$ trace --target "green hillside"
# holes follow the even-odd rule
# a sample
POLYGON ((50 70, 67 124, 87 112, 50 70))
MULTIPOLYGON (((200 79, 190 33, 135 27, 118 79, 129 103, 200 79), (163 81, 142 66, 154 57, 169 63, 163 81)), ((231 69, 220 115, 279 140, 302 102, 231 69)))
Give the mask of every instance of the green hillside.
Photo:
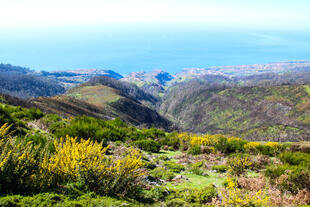
POLYGON ((154 110, 146 106, 147 104, 152 105, 154 103, 155 98, 133 85, 129 85, 108 77, 98 77, 82 85, 69 90, 63 95, 52 97, 40 97, 31 101, 31 103, 45 112, 50 113, 55 113, 65 117, 69 117, 73 116, 82 115, 90 116, 106 120, 113 119, 118 117, 130 124, 137 126, 152 127, 152 126, 168 130, 172 130, 172 123, 158 113, 154 110))
POLYGON ((309 85, 292 85, 276 86, 254 87, 214 87, 193 81, 186 84, 176 86, 168 91, 163 99, 161 107, 161 113, 166 116, 175 121, 185 130, 200 133, 223 133, 237 135, 252 140, 270 140, 285 141, 310 140, 310 135, 309 131, 310 107, 309 85))

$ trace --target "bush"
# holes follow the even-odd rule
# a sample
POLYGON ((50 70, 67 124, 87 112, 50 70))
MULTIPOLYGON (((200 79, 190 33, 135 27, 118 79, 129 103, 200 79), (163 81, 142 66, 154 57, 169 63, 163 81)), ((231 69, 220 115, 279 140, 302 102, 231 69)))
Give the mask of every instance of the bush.
POLYGON ((151 162, 143 160, 142 163, 143 163, 143 167, 149 169, 155 169, 156 168, 156 164, 153 162, 151 162))
POLYGON ((135 206, 136 203, 132 203, 128 201, 109 197, 95 195, 92 193, 84 194, 80 196, 72 198, 69 196, 64 195, 60 193, 59 194, 55 193, 42 193, 30 196, 10 195, 0 198, 0 207, 6 207, 35 206, 43 206, 50 207, 52 206, 71 207, 98 206, 135 206))
POLYGON ((7 123, 8 125, 12 125, 11 126, 9 130, 9 133, 14 136, 22 136, 26 134, 26 131, 28 128, 25 123, 25 122, 16 117, 16 113, 20 113, 19 112, 23 114, 23 116, 26 116, 25 112, 20 107, 16 107, 5 105, 0 104, 0 126, 1 126, 7 123))
POLYGON ((287 152, 280 154, 279 157, 282 162, 285 163, 292 165, 309 165, 310 163, 310 154, 299 152, 287 152))
POLYGON ((39 110, 41 109, 34 108, 30 108, 28 111, 29 114, 28 117, 33 120, 34 119, 39 119, 45 115, 39 110))
POLYGON ((169 160, 169 157, 166 155, 161 155, 156 159, 160 160, 167 161, 169 160))
POLYGON ((265 168, 270 162, 270 157, 265 155, 262 155, 258 154, 260 155, 255 155, 250 157, 252 163, 251 168, 253 170, 259 171, 260 170, 265 169, 265 168))
POLYGON ((40 119, 41 123, 43 124, 45 128, 48 128, 53 124, 62 120, 61 117, 56 114, 46 114, 45 116, 40 119))
POLYGON ((219 151, 226 154, 236 153, 240 153, 245 151, 244 146, 246 143, 247 145, 247 141, 244 140, 240 138, 231 137, 229 138, 224 137, 220 137, 215 145, 215 148, 219 151))
POLYGON ((170 181, 171 180, 175 177, 175 175, 173 171, 164 169, 164 168, 159 167, 157 168, 156 168, 149 173, 153 176, 153 177, 162 179, 170 181))
POLYGON ((9 131, 12 125, 8 125, 8 123, 3 124, 0 128, 0 139, 2 139, 6 138, 9 131))
POLYGON ((156 186, 151 189, 152 190, 147 191, 145 197, 148 198, 149 198, 156 201, 161 201, 165 199, 170 193, 168 189, 168 188, 161 186, 156 186))
POLYGON ((276 178, 280 177, 286 170, 292 169, 292 166, 288 165, 289 164, 286 164, 282 165, 275 165, 269 166, 267 167, 265 172, 265 176, 269 177, 274 184, 276 178))
POLYGON ((216 171, 217 172, 223 173, 227 171, 227 166, 223 165, 214 165, 213 167, 212 165, 212 170, 216 171))
POLYGON ((199 145, 195 145, 193 146, 188 150, 188 154, 194 155, 198 155, 201 154, 201 147, 199 145))
POLYGON ((159 145, 156 141, 150 140, 137 140, 139 141, 135 141, 134 144, 137 147, 143 150, 155 153, 160 151, 160 146, 161 148, 160 143, 159 145))
POLYGON ((87 139, 91 139, 94 141, 102 142, 105 146, 108 141, 124 141, 127 133, 127 129, 121 127, 123 122, 119 120, 105 121, 91 117, 81 116, 80 117, 76 117, 67 125, 62 128, 54 130, 54 134, 59 138, 67 135, 80 138, 87 139))
POLYGON ((284 150, 285 146, 278 144, 280 143, 274 142, 267 142, 266 144, 262 144, 258 146, 257 145, 257 149, 261 154, 271 156, 275 156, 280 153, 284 150))
POLYGON ((6 138, 0 140, 0 191, 7 193, 18 193, 33 192, 39 189, 38 188, 36 177, 40 174, 39 169, 39 157, 45 153, 45 150, 39 150, 38 147, 34 147, 31 142, 23 143, 15 138, 6 138))
POLYGON ((310 189, 310 172, 306 167, 302 166, 293 166, 286 164, 285 165, 273 166, 268 167, 265 172, 265 175, 270 178, 270 181, 274 184, 275 184, 283 191, 289 191, 293 193, 297 193, 300 190, 306 188, 306 189, 310 189))
POLYGON ((202 161, 200 161, 195 163, 191 165, 190 164, 190 169, 189 171, 194 174, 199 175, 204 175, 204 169, 203 171, 204 162, 202 161))
POLYGON ((295 143, 290 146, 289 150, 295 152, 299 152, 310 153, 310 142, 297 142, 299 143, 295 143))
POLYGON ((169 200, 166 204, 167 207, 182 207, 186 205, 186 202, 183 200, 178 198, 174 198, 176 199, 169 200))
POLYGON ((227 163, 229 171, 229 173, 233 174, 234 175, 239 175, 243 173, 246 169, 250 169, 252 165, 252 163, 248 156, 241 154, 233 154, 235 155, 230 155, 232 156, 228 159, 227 163))
POLYGON ((180 172, 185 170, 185 167, 181 164, 176 163, 172 161, 166 161, 164 164, 165 166, 173 172, 177 173, 181 173, 180 172))
POLYGON ((222 193, 223 197, 223 206, 234 206, 255 207, 262 207, 269 206, 269 197, 268 197, 266 192, 261 190, 260 190, 256 192, 250 192, 237 188, 237 184, 232 178, 228 178, 226 182, 227 182, 226 188, 224 192, 222 193))
POLYGON ((134 127, 134 131, 133 129, 128 135, 128 138, 135 141, 140 140, 150 139, 154 140, 155 139, 160 139, 158 140, 165 138, 166 136, 165 132, 159 129, 153 128, 148 129, 144 129, 136 130, 134 127))
POLYGON ((47 137, 50 136, 46 133, 44 133, 38 130, 31 130, 30 133, 29 131, 25 137, 26 142, 32 142, 34 145, 39 146, 42 148, 44 148, 45 147, 47 142, 49 138, 47 137))
POLYGON ((197 189, 185 190, 186 191, 182 194, 181 192, 183 199, 189 203, 195 203, 204 204, 209 203, 213 200, 211 199, 217 196, 217 191, 215 187, 216 186, 210 185, 201 189, 197 189))
POLYGON ((178 150, 180 147, 180 140, 175 133, 170 133, 172 134, 169 134, 159 140, 159 142, 162 146, 166 145, 169 146, 169 150, 172 150, 173 147, 173 150, 178 150))
POLYGON ((304 189, 310 190, 310 171, 307 169, 301 167, 297 167, 290 170, 285 171, 285 173, 279 177, 276 181, 276 183, 280 190, 282 190, 282 192, 284 192, 288 191, 293 193, 296 194, 301 190, 304 189))
POLYGON ((108 148, 109 147, 103 148, 101 144, 90 140, 81 140, 77 143, 77 139, 67 136, 65 141, 62 140, 54 142, 56 153, 50 157, 44 157, 41 167, 42 168, 41 181, 42 187, 56 186, 63 183, 72 182, 79 182, 85 185, 90 190, 100 194, 113 195, 119 194, 126 195, 132 195, 136 193, 139 184, 138 180, 143 174, 140 169, 142 165, 141 156, 138 151, 132 149, 127 152, 124 156, 117 159, 113 159, 105 154, 108 148))
POLYGON ((260 151, 257 149, 261 144, 258 142, 249 142, 245 144, 244 147, 244 148, 247 153, 256 154, 260 151))
MULTIPOLYGON (((51 133, 55 134, 56 131, 62 130, 62 129, 67 127, 68 124, 64 121, 60 121, 58 122, 53 123, 49 126, 48 127, 48 131, 51 133)), ((60 133, 59 131, 58 133, 60 133)))

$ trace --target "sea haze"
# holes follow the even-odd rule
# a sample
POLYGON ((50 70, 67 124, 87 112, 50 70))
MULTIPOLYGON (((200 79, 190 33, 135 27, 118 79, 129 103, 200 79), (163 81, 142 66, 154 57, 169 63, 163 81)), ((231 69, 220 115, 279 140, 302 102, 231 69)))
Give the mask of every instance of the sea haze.
POLYGON ((132 25, 126 25, 108 25, 81 27, 61 27, 55 28, 49 27, 37 29, 8 29, 0 33, 0 62, 29 67, 36 70, 62 70, 82 68, 110 69, 122 74, 127 74, 134 71, 149 71, 155 69, 163 69, 174 74, 184 68, 247 64, 264 63, 281 61, 310 59, 310 31, 281 30, 246 28, 219 27, 204 25, 132 25))

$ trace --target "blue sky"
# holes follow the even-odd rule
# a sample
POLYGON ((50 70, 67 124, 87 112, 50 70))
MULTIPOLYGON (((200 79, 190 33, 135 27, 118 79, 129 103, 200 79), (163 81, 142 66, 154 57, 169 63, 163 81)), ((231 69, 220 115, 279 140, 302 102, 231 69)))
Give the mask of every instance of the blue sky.
POLYGON ((310 17, 309 13, 310 1, 302 0, 178 0, 42 0, 0 0, 0 62, 29 67, 38 70, 60 70, 80 68, 100 68, 111 69, 123 74, 133 71, 159 69, 164 69, 174 73, 186 67, 208 67, 214 65, 228 65, 262 63, 299 59, 310 59, 310 36, 309 27, 310 17))

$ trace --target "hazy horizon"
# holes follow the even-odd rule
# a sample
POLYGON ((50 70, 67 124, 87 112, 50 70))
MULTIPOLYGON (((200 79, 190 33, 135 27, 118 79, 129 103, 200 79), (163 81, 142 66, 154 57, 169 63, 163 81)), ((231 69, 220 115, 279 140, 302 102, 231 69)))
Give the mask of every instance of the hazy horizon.
POLYGON ((142 1, 107 0, 103 1, 92 0, 88 1, 79 0, 55 1, 47 0, 43 1, 31 0, 25 2, 18 0, 0 1, 3 12, 0 15, 0 62, 27 67, 37 70, 62 70, 86 68, 108 69, 113 70, 121 74, 127 74, 134 71, 150 71, 156 69, 163 69, 173 74, 185 68, 231 65, 258 64, 285 61, 310 59, 310 30, 307 26, 310 19, 308 12, 310 2, 305 0, 287 1, 273 0, 250 1, 238 0, 234 1, 220 0, 215 2, 208 0, 178 1, 174 0, 142 1))

